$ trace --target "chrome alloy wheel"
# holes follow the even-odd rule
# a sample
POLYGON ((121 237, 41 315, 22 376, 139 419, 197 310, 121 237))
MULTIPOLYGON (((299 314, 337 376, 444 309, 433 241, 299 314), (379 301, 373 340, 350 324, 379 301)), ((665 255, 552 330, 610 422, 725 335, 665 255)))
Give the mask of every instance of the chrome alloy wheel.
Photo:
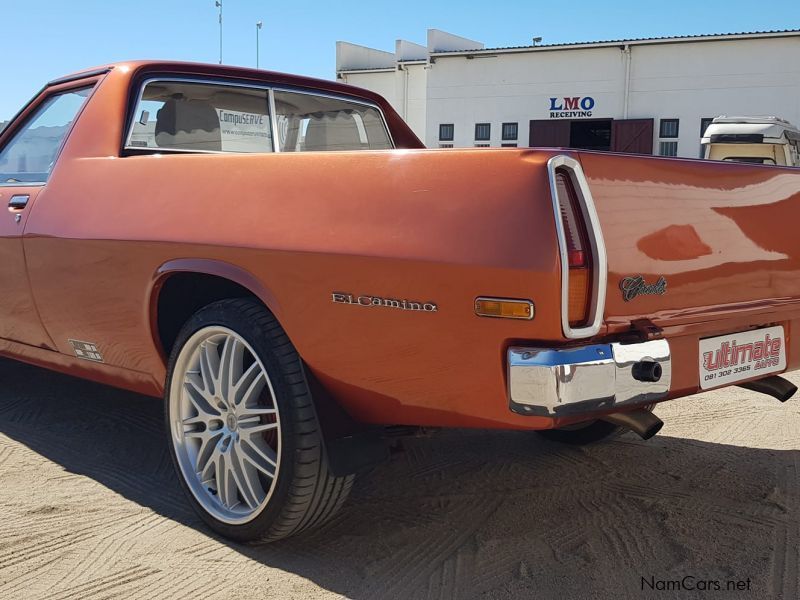
POLYGON ((212 517, 229 524, 244 524, 258 516, 267 504, 275 487, 281 452, 280 416, 272 384, 264 366, 252 347, 236 332, 222 326, 209 326, 196 331, 182 347, 176 361, 169 393, 170 428, 178 464, 186 482, 196 500, 212 517))

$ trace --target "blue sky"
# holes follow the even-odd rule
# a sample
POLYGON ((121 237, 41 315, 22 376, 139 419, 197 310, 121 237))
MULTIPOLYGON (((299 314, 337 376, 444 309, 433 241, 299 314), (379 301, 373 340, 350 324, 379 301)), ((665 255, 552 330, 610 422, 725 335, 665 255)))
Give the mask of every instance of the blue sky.
MULTIPOLYGON (((402 38, 425 44, 426 28, 437 28, 485 42, 489 46, 526 45, 533 36, 542 36, 545 43, 656 36, 800 28, 800 0, 776 0, 755 3, 751 0, 672 0, 660 2, 641 0, 502 1, 476 0, 445 1, 413 0, 386 2, 358 0, 268 2, 264 0, 224 0, 224 62, 255 67, 255 22, 262 19, 261 67, 331 79, 335 72, 335 41, 343 40, 393 51, 395 39, 402 38)), ((162 58, 211 62, 218 61, 218 21, 214 0, 0 0, 0 20, 3 34, 0 55, 0 120, 7 119, 47 80, 88 66, 135 58, 162 58)))

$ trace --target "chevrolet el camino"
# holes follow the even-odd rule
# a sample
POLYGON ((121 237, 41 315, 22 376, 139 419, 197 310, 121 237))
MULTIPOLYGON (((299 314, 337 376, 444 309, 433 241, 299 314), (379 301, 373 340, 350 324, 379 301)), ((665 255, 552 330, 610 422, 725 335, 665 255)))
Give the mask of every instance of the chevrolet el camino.
POLYGON ((162 62, 129 62, 86 71, 51 81, 0 134, 0 200, 7 209, 0 220, 0 351, 4 356, 163 399, 167 437, 176 472, 190 502, 212 529, 235 540, 276 540, 323 523, 343 504, 357 474, 383 459, 388 435, 423 426, 529 430, 565 443, 586 444, 632 429, 646 439, 662 426, 651 410, 655 403, 735 384, 786 400, 796 389, 777 374, 800 367, 800 294, 800 169, 555 149, 426 149, 385 100, 373 93, 332 82, 232 67, 162 62))

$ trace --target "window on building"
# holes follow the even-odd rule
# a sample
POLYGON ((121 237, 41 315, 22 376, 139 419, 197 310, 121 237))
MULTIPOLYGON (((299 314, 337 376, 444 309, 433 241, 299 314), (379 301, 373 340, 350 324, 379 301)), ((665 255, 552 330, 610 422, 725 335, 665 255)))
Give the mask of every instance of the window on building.
POLYGON ((490 147, 490 144, 488 143, 477 143, 476 142, 475 147, 490 147))
POLYGON ((700 129, 700 137, 703 137, 708 127, 713 121, 713 117, 711 118, 701 118, 700 129))
POLYGON ((503 143, 502 142, 501 147, 516 147, 519 145, 516 143, 503 143))
POLYGON ((514 122, 515 123, 502 123, 502 140, 518 140, 518 123, 514 122))
POLYGON ((661 119, 660 122, 659 138, 679 138, 679 119, 661 119))
POLYGON ((439 124, 439 141, 454 141, 454 124, 439 124))
MULTIPOLYGON (((700 137, 702 138, 705 134, 708 127, 713 121, 713 117, 711 118, 701 118, 700 127, 700 137)), ((703 144, 700 145, 699 156, 701 158, 705 158, 705 148, 703 144)))
POLYGON ((439 148, 452 148, 455 146, 451 143, 440 143, 439 146, 439 148))
POLYGON ((491 137, 491 123, 477 123, 475 126, 475 141, 489 141, 491 137))
POLYGON ((661 141, 659 144, 659 155, 669 157, 676 157, 678 148, 678 142, 674 141, 661 141))

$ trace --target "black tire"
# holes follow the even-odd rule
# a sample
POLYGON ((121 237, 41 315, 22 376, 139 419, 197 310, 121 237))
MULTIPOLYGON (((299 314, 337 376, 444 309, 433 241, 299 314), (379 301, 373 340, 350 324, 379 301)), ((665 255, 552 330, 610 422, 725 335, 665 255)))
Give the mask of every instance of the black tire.
POLYGON ((182 328, 171 352, 165 389, 165 415, 170 453, 182 487, 194 509, 207 525, 217 533, 239 542, 270 542, 291 536, 309 528, 319 526, 336 513, 348 496, 355 476, 335 477, 329 471, 320 426, 299 355, 278 322, 264 306, 252 299, 229 299, 213 303, 196 312, 182 328), (241 524, 232 524, 219 520, 198 502, 181 470, 176 453, 176 447, 170 427, 175 422, 170 413, 170 393, 176 363, 183 347, 192 336, 203 329, 214 326, 228 328, 245 340, 255 352, 267 373, 279 413, 281 449, 277 463, 276 476, 264 506, 252 520, 241 524))
MULTIPOLYGON (((627 429, 602 420, 596 420, 570 426, 565 428, 559 429, 537 430, 536 433, 547 440, 564 444, 578 446, 583 446, 612 440, 626 433, 627 429)), ((655 406, 647 406, 643 409, 652 411, 655 406)))

